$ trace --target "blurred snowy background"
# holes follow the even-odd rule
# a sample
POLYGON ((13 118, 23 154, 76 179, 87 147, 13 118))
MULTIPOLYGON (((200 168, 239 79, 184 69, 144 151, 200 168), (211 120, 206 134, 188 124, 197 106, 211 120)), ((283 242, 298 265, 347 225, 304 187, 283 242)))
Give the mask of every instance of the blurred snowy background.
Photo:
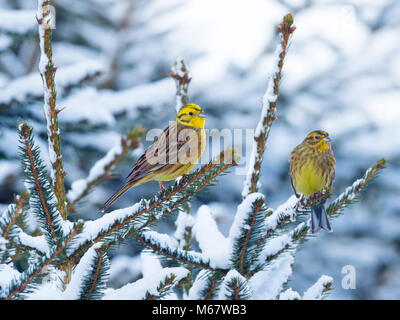
MULTIPOLYGON (((119 142, 120 134, 139 124, 148 129, 165 127, 174 116, 175 92, 174 80, 167 76, 175 59, 180 56, 187 62, 193 77, 189 91, 191 101, 202 105, 208 114, 207 128, 254 128, 259 118, 262 98, 272 66, 272 54, 277 43, 275 28, 285 13, 292 12, 297 26, 285 64, 278 107, 279 120, 275 121, 267 145, 261 178, 262 190, 270 207, 276 207, 292 194, 288 177, 288 155, 310 130, 323 129, 330 133, 337 162, 335 196, 362 174, 367 167, 383 156, 387 157, 388 167, 361 197, 361 201, 347 209, 344 215, 333 221, 334 233, 322 233, 303 244, 297 254, 290 286, 301 293, 313 284, 323 273, 334 277, 334 289, 328 299, 400 299, 400 2, 396 0, 251 0, 85 0, 55 0, 56 28, 53 33, 53 57, 58 70, 56 76, 59 107, 66 108, 59 114, 67 188, 76 180, 86 177, 93 163, 119 142), (356 269, 356 290, 346 290, 341 287, 344 265, 353 265, 356 269)), ((35 13, 37 1, 3 0, 0 4, 0 201, 2 210, 23 187, 18 155, 16 125, 26 119, 33 127, 44 158, 48 160, 42 100, 42 85, 37 67, 39 54, 35 13)), ((227 232, 239 201, 244 176, 232 172, 219 180, 219 185, 201 193, 192 205, 194 215, 199 204, 207 203, 223 232, 227 232)), ((110 287, 118 287, 141 276, 139 250, 132 241, 112 251, 110 287)), ((71 218, 95 219, 100 214, 95 210, 119 186, 141 150, 132 153, 115 171, 116 176, 103 184, 88 196, 71 218)), ((158 184, 152 182, 131 190, 113 206, 128 206, 143 197, 148 197, 158 190, 158 184)), ((158 226, 162 230, 173 231, 172 220, 158 226)))

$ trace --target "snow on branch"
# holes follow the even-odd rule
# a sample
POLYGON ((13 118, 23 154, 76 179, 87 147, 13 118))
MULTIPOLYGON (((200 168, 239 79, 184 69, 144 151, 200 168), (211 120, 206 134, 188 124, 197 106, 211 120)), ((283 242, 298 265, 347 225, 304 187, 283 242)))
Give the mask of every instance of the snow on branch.
POLYGON ((264 195, 257 193, 253 193, 248 196, 239 206, 229 233, 229 238, 231 242, 231 257, 230 255, 231 266, 237 270, 243 275, 247 275, 254 260, 258 256, 260 248, 257 244, 260 240, 260 237, 264 234, 263 230, 265 213, 264 203, 265 199, 264 195))
POLYGON ((132 235, 136 232, 142 231, 152 224, 158 221, 163 217, 181 208, 191 197, 209 184, 222 173, 231 167, 237 165, 237 154, 235 149, 228 149, 221 152, 219 156, 200 168, 190 174, 183 177, 178 181, 158 193, 149 200, 142 199, 141 201, 130 207, 113 211, 104 215, 97 220, 85 222, 83 231, 75 241, 75 246, 70 248, 69 253, 70 258, 79 259, 88 248, 98 241, 106 240, 109 245, 115 245, 125 240, 128 236, 132 235))
MULTIPOLYGON (((256 268, 252 271, 257 271, 263 268, 263 263, 268 263, 280 256, 285 251, 290 248, 295 249, 294 245, 300 240, 306 238, 309 233, 311 222, 311 218, 306 221, 299 224, 291 231, 269 240, 265 245, 259 256, 256 268)), ((356 196, 362 191, 376 174, 382 169, 386 167, 386 161, 384 158, 380 160, 373 166, 366 170, 366 171, 362 178, 358 179, 332 202, 329 205, 326 209, 328 216, 335 217, 340 214, 341 210, 345 206, 350 204, 354 201, 356 196)), ((328 193, 318 193, 307 200, 306 205, 309 208, 314 201, 320 201, 321 197, 326 197, 328 193)), ((298 205, 291 205, 292 209, 298 205)), ((262 239, 265 240, 266 236, 262 239)))
POLYGON ((189 250, 191 237, 192 233, 192 229, 194 225, 195 222, 193 216, 186 212, 182 211, 180 211, 177 218, 175 222, 176 230, 174 234, 175 239, 178 241, 179 247, 185 250, 189 250))
POLYGON ((199 247, 204 255, 210 259, 211 266, 224 269, 229 269, 229 260, 230 246, 229 239, 225 238, 218 229, 218 227, 214 219, 211 215, 209 207, 203 204, 198 210, 193 230, 193 234, 198 243, 199 247))
POLYGON ((52 56, 52 30, 46 26, 44 22, 51 13, 48 9, 50 4, 50 0, 38 0, 37 18, 39 26, 39 41, 41 54, 39 64, 39 69, 42 79, 44 94, 44 112, 46 117, 47 125, 48 143, 50 159, 52 166, 51 175, 54 192, 57 200, 57 207, 64 221, 67 217, 66 204, 66 197, 64 179, 65 173, 63 169, 63 160, 61 152, 60 133, 58 123, 58 114, 60 110, 56 108, 56 99, 55 76, 56 68, 53 63, 52 56))
POLYGON ((221 285, 218 298, 220 300, 247 300, 251 299, 251 290, 248 286, 247 281, 240 273, 233 269, 228 272, 225 276, 221 285))
POLYGON ((188 270, 182 267, 162 268, 157 258, 150 254, 142 253, 141 258, 143 265, 142 270, 143 274, 143 278, 117 289, 107 289, 103 298, 103 300, 127 300, 125 299, 134 300, 156 300, 168 298, 176 298, 176 295, 172 293, 172 289, 182 281, 188 274, 188 270))
POLYGON ((40 258, 33 264, 31 264, 27 270, 20 274, 19 278, 14 278, 7 287, 3 288, 0 292, 0 297, 9 300, 19 298, 35 289, 35 287, 41 279, 40 275, 41 276, 46 268, 48 266, 61 254, 62 254, 67 247, 74 238, 76 234, 80 232, 82 227, 82 223, 75 224, 73 229, 66 239, 53 248, 52 252, 40 258))
POLYGON ((103 293, 106 288, 106 283, 108 279, 108 273, 110 265, 105 250, 101 241, 90 248, 81 259, 79 263, 75 268, 72 274, 70 283, 68 285, 63 294, 63 299, 80 300, 85 300, 100 299, 103 295, 103 293))
POLYGON ((172 238, 165 234, 160 234, 154 231, 147 230, 143 232, 138 232, 133 235, 134 238, 144 245, 149 248, 155 253, 168 259, 173 260, 182 264, 189 265, 197 268, 214 271, 216 270, 214 266, 210 265, 210 261, 207 257, 200 253, 192 251, 179 249, 176 240, 172 238))
POLYGON ((292 290, 292 288, 290 288, 285 291, 280 293, 279 298, 279 300, 301 300, 301 297, 299 293, 295 291, 292 290))
POLYGON ((386 168, 386 158, 381 158, 383 159, 378 160, 376 164, 368 169, 365 173, 361 178, 357 180, 342 193, 333 201, 329 205, 326 210, 328 215, 332 216, 339 213, 344 207, 352 203, 356 198, 361 191, 365 189, 368 184, 376 175, 380 170, 386 168))
POLYGON ((112 170, 119 162, 122 159, 132 150, 139 147, 140 143, 140 138, 144 135, 144 131, 142 127, 136 127, 133 129, 128 131, 126 137, 121 137, 120 144, 109 150, 106 156, 96 162, 89 172, 88 177, 73 182, 70 189, 67 194, 68 204, 68 212, 72 212, 74 210, 74 206, 92 190, 96 186, 109 177, 112 170))
POLYGON ((189 70, 183 59, 177 58, 172 67, 169 76, 175 79, 176 87, 176 113, 178 113, 182 107, 188 103, 188 87, 191 80, 191 75, 189 70))
POLYGON ((323 299, 326 293, 330 290, 333 283, 333 278, 329 277, 330 276, 322 275, 316 283, 305 292, 303 296, 303 300, 319 300, 323 299))
POLYGON ((282 290, 284 284, 287 282, 293 271, 291 266, 294 262, 294 258, 292 254, 287 252, 278 259, 274 261, 269 265, 267 269, 261 270, 253 275, 249 280, 249 285, 253 290, 253 299, 276 299, 279 295, 282 290))
POLYGON ((287 14, 283 19, 282 23, 278 27, 279 36, 281 40, 274 53, 274 68, 271 76, 269 80, 267 89, 263 97, 263 102, 261 116, 260 120, 256 128, 254 140, 250 157, 248 173, 245 179, 242 195, 245 198, 251 193, 257 192, 259 188, 259 176, 266 142, 273 122, 276 118, 276 104, 279 92, 279 86, 282 70, 284 60, 287 52, 288 46, 291 36, 295 29, 293 25, 293 18, 291 14, 287 14))

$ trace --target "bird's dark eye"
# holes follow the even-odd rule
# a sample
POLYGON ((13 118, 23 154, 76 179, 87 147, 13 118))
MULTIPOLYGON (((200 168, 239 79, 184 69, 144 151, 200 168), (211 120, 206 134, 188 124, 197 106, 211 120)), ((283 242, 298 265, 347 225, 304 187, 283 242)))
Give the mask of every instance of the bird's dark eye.
POLYGON ((319 137, 321 136, 314 136, 314 140, 315 138, 316 140, 321 138, 319 137))
POLYGON ((192 116, 193 116, 193 112, 189 112, 189 115, 192 116))

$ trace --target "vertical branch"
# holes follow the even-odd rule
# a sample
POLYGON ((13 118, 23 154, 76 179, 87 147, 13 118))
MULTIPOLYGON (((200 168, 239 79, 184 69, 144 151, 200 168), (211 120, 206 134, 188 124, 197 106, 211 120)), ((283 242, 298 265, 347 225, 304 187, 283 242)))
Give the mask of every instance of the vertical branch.
POLYGON ((287 14, 283 19, 283 22, 278 26, 278 30, 281 40, 275 52, 275 57, 274 70, 272 76, 270 77, 267 90, 263 97, 263 103, 261 117, 256 129, 254 140, 252 153, 250 157, 249 170, 247 174, 242 193, 244 198, 251 193, 257 192, 259 188, 259 177, 265 146, 273 121, 277 119, 276 114, 276 104, 279 92, 279 86, 283 64, 287 51, 290 38, 295 29, 293 25, 293 18, 291 14, 287 14))
POLYGON ((177 59, 174 63, 169 74, 173 78, 175 79, 177 91, 176 94, 176 111, 178 114, 182 107, 188 103, 188 87, 190 82, 192 78, 191 77, 190 72, 185 63, 183 59, 177 59))
POLYGON ((52 59, 52 31, 49 23, 49 19, 55 19, 51 15, 51 11, 50 0, 38 0, 37 20, 39 24, 39 38, 41 57, 40 55, 39 70, 42 78, 44 94, 44 110, 46 118, 50 159, 52 166, 51 174, 54 192, 58 202, 57 207, 64 221, 67 215, 66 206, 66 195, 64 181, 65 173, 63 169, 63 165, 60 140, 60 133, 58 125, 58 115, 59 111, 56 107, 55 73, 57 68, 54 65, 52 59))

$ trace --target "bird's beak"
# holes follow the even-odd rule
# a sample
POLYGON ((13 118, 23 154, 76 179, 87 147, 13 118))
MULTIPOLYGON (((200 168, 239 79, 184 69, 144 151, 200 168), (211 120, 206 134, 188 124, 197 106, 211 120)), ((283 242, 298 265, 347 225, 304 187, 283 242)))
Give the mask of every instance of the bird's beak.
POLYGON ((202 118, 206 118, 207 114, 203 111, 200 111, 202 112, 197 115, 202 118))
POLYGON ((332 140, 327 136, 322 139, 322 140, 326 142, 330 142, 332 140))

